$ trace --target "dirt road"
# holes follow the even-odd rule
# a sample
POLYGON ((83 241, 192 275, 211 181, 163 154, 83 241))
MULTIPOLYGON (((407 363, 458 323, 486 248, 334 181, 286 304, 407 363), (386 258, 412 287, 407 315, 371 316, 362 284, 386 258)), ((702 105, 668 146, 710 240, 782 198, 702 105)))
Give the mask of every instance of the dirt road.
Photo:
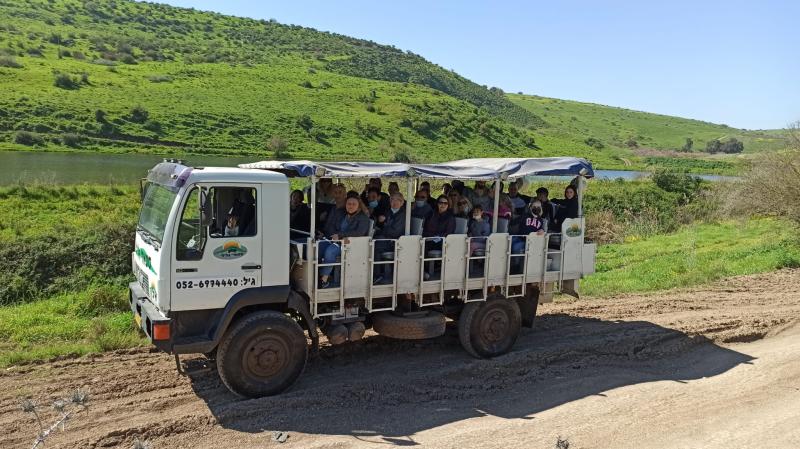
POLYGON ((490 361, 469 358, 452 335, 424 343, 390 341, 377 336, 346 347, 325 347, 291 391, 274 398, 241 401, 226 391, 212 373, 188 378, 177 376, 172 358, 143 350, 11 368, 0 374, 0 448, 29 448, 37 430, 31 416, 20 411, 20 398, 28 396, 45 405, 76 388, 87 388, 92 394, 90 409, 76 416, 63 431, 48 441, 47 448, 131 447, 134 436, 148 440, 154 448, 330 448, 410 446, 445 448, 554 448, 558 436, 570 442, 570 448, 800 448, 800 323, 800 270, 785 270, 775 273, 730 279, 706 288, 612 298, 559 302, 542 307, 535 328, 524 332, 512 353, 490 361), (272 440, 273 431, 288 432, 288 440, 282 444, 272 440))

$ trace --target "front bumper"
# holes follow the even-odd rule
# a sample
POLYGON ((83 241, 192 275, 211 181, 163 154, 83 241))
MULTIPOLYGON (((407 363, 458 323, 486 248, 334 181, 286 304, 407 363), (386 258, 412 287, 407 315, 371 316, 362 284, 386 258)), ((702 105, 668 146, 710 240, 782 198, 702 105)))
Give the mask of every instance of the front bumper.
POLYGON ((166 324, 171 326, 171 320, 160 312, 149 300, 142 287, 136 282, 129 283, 129 297, 130 307, 136 323, 142 330, 151 342, 159 349, 169 353, 172 349, 172 339, 162 340, 154 340, 153 335, 153 326, 156 324, 166 324))

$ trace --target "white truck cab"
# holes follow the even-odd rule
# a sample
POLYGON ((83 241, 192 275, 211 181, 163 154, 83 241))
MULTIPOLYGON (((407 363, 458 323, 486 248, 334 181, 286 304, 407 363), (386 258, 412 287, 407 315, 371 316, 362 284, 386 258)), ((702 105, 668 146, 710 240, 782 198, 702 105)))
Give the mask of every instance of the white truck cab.
POLYGON ((577 158, 545 158, 541 159, 487 159, 455 161, 443 164, 329 163, 267 161, 230 168, 191 167, 177 161, 164 161, 148 172, 131 261, 136 281, 130 284, 130 305, 136 322, 159 349, 174 354, 180 371, 179 354, 204 353, 215 362, 223 383, 234 392, 248 398, 275 394, 289 387, 298 378, 306 362, 310 338, 312 353, 318 346, 320 329, 332 345, 359 340, 367 327, 387 337, 413 339, 438 337, 444 333, 446 319, 458 320, 460 339, 467 352, 477 357, 492 357, 509 351, 522 326, 532 326, 538 303, 550 301, 557 290, 577 295, 579 278, 594 271, 595 245, 585 241, 583 213, 563 221, 560 232, 513 235, 497 211, 502 183, 537 175, 573 175, 580 205, 586 179, 593 174, 590 163, 577 158), (412 220, 410 207, 405 208, 405 234, 393 239, 373 238, 375 220, 368 234, 334 240, 319 234, 317 187, 320 178, 359 179, 373 177, 394 179, 406 184, 407 200, 422 179, 494 181, 494 210, 491 235, 480 240, 466 235, 462 225, 457 233, 438 238, 419 235, 423 223, 412 220), (290 229, 289 204, 289 176, 309 179, 310 231, 290 229), (336 260, 325 260, 323 254, 330 245, 338 249, 336 260), (319 284, 321 269, 331 273, 332 285, 319 284))

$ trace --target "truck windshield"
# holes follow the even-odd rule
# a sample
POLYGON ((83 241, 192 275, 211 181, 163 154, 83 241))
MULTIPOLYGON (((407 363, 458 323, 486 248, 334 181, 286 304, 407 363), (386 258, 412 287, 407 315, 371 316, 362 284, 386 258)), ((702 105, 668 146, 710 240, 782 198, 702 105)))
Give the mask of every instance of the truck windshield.
POLYGON ((178 194, 166 188, 157 184, 149 183, 145 187, 145 191, 139 218, 138 229, 147 234, 145 237, 152 239, 160 244, 162 242, 168 217, 173 204, 178 194))

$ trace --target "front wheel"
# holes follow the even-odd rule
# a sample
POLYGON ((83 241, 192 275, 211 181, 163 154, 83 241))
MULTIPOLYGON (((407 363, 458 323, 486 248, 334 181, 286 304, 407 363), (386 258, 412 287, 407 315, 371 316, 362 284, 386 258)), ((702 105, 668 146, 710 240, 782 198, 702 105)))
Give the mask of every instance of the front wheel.
POLYGON ((306 364, 308 350, 305 335, 297 322, 281 313, 273 311, 265 311, 246 316, 237 322, 226 333, 217 349, 217 368, 222 382, 233 392, 239 395, 252 398, 273 395, 286 390, 298 379, 306 364))
POLYGON ((481 302, 470 302, 464 306, 458 320, 458 326, 459 340, 466 351, 477 358, 490 358, 507 353, 512 348, 518 337, 521 325, 521 315, 519 307, 515 301, 504 298, 496 298, 481 302))

